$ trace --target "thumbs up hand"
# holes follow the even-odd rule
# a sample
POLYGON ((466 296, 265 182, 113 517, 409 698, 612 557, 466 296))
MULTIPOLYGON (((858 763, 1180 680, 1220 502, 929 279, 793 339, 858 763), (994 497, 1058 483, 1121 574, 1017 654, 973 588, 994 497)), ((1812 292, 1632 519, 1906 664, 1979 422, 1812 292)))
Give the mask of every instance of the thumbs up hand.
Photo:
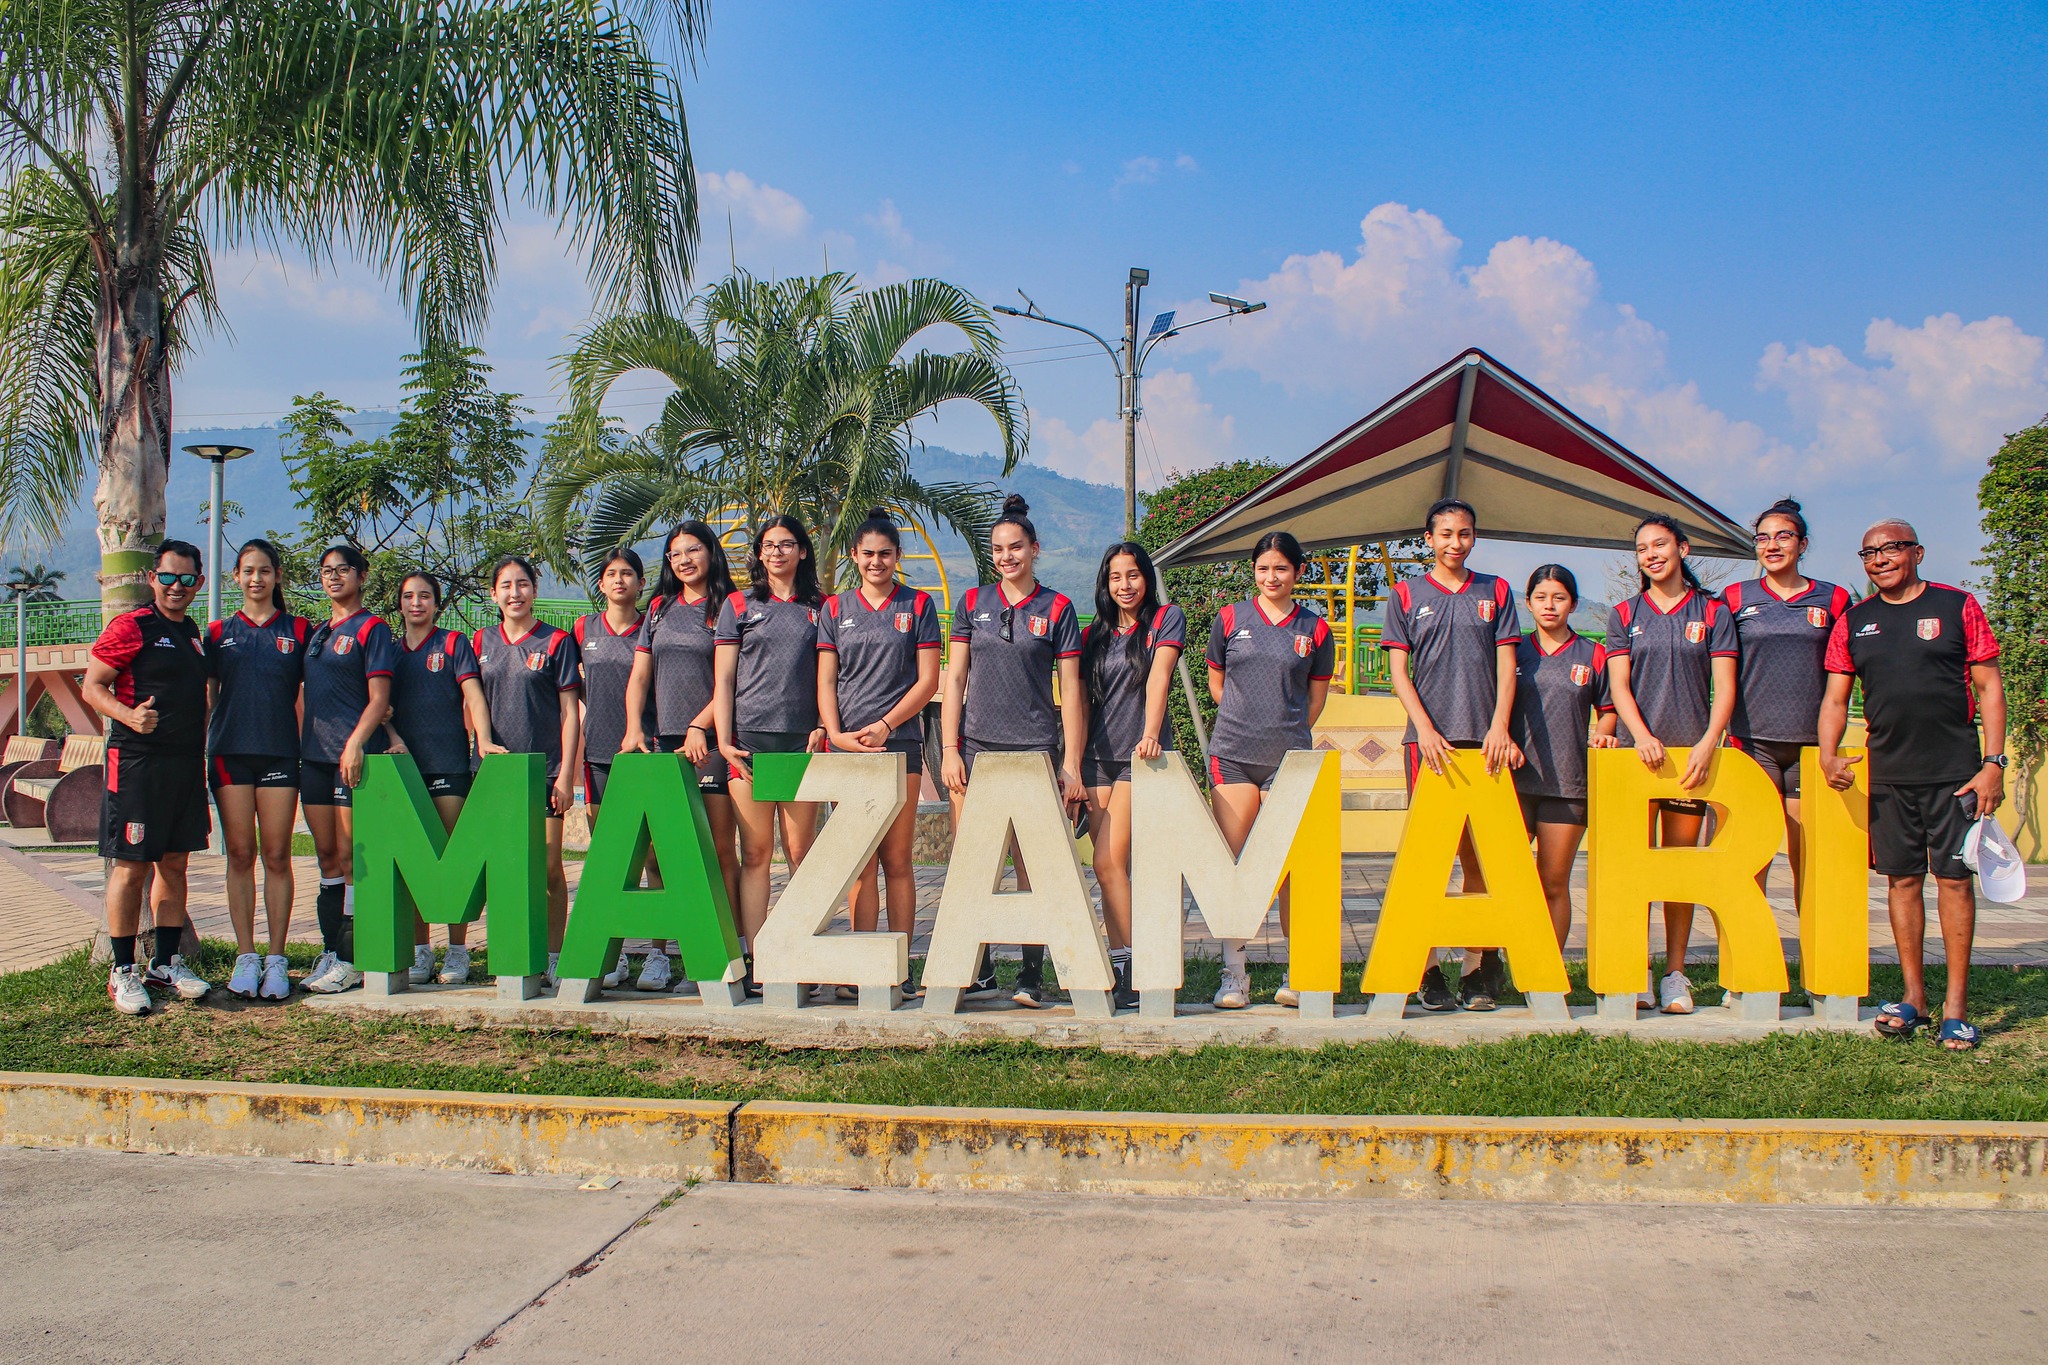
POLYGON ((130 729, 139 734, 149 734, 155 730, 159 722, 159 714, 154 707, 155 697, 151 696, 143 701, 140 705, 132 709, 127 723, 130 729))

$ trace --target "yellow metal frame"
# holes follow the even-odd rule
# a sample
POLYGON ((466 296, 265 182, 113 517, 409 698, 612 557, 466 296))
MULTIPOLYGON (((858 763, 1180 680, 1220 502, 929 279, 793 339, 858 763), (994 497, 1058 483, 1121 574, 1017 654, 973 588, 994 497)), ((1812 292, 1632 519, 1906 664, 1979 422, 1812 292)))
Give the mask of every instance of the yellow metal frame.
MULTIPOLYGON (((922 523, 901 508, 888 507, 911 542, 901 557, 898 579, 909 586, 930 592, 938 599, 942 613, 950 617, 952 602, 949 576, 933 539, 922 523)), ((746 563, 751 537, 744 507, 728 504, 706 519, 718 533, 721 545, 726 551, 736 585, 748 586, 746 563)))
POLYGON ((1386 600, 1386 591, 1361 594, 1358 590, 1360 564, 1379 565, 1383 584, 1393 583, 1399 565, 1421 561, 1394 558, 1385 541, 1314 553, 1295 595, 1316 601, 1331 626, 1336 650, 1334 679, 1340 691, 1353 694, 1359 689, 1355 644, 1357 619, 1363 609, 1386 600))

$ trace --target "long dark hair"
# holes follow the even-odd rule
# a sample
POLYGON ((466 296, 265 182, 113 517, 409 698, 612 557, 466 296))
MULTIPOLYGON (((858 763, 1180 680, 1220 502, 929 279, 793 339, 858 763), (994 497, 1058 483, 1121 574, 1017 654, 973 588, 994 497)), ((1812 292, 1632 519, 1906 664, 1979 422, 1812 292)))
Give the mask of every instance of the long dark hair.
POLYGON ((253 538, 243 543, 237 552, 234 563, 237 569, 243 557, 253 550, 263 554, 269 561, 274 572, 272 599, 273 610, 278 613, 286 613, 288 609, 283 586, 283 570, 281 554, 273 543, 264 538, 253 538))
POLYGON ((789 514, 777 514, 766 519, 756 531, 750 547, 748 565, 751 582, 749 593, 757 602, 769 601, 771 591, 768 574, 760 555, 760 544, 769 530, 778 528, 788 530, 795 539, 800 555, 794 574, 793 599, 813 609, 822 606, 823 598, 818 582, 815 555, 810 537, 800 521, 789 514))
POLYGON ((870 507, 866 518, 856 527, 849 544, 856 548, 869 534, 884 537, 900 554, 902 547, 900 529, 888 510, 880 506, 870 507))
MULTIPOLYGON (((488 582, 488 590, 494 595, 495 584, 506 568, 516 566, 522 569, 537 590, 539 586, 539 576, 530 560, 524 556, 517 554, 507 554, 498 559, 492 569, 488 582)), ((503 619, 503 610, 500 606, 501 623, 503 619)))
POLYGON ((1270 551, 1278 551, 1298 572, 1306 567, 1306 556, 1297 538, 1288 531, 1272 531, 1261 536, 1254 546, 1251 561, 1254 566, 1263 555, 1270 551))
POLYGON ((402 597, 406 585, 416 579, 424 582, 429 586, 437 614, 444 605, 444 588, 437 575, 424 570, 414 570, 406 573, 400 581, 399 588, 402 597))
POLYGON ((688 519, 676 525, 663 540, 660 571, 656 581, 655 596, 662 604, 656 611, 656 624, 675 605, 682 600, 684 586, 668 560, 675 538, 687 535, 707 548, 709 559, 706 578, 705 623, 707 627, 715 626, 718 613, 723 604, 737 589, 731 574, 726 554, 716 531, 702 520, 688 519))
POLYGON ((1135 676, 1144 677, 1151 655, 1145 641, 1146 628, 1161 606, 1157 589, 1157 575, 1151 557, 1141 544, 1122 540, 1106 548, 1099 565, 1094 588, 1095 617, 1082 636, 1081 673, 1086 680, 1091 703, 1099 707, 1105 701, 1099 666, 1116 636, 1116 627, 1122 611, 1108 588, 1113 561, 1120 556, 1131 556, 1145 578, 1145 590, 1136 610, 1136 626, 1125 640, 1126 657, 1135 676))
MULTIPOLYGON (((1656 526, 1667 530, 1672 534, 1679 545, 1689 548, 1690 544, 1688 536, 1676 520, 1665 514, 1652 514, 1639 521, 1631 540, 1647 527, 1656 526)), ((1705 592, 1704 585, 1686 560, 1681 558, 1680 567, 1683 580, 1692 590, 1705 592)), ((1647 592, 1652 584, 1647 572, 1641 571, 1639 566, 1640 592, 1647 592)))
POLYGON ((1525 598, 1532 596, 1536 588, 1546 582, 1555 582, 1565 589, 1576 608, 1580 595, 1575 576, 1567 566, 1555 563, 1547 563, 1537 567, 1530 575, 1525 588, 1525 598))

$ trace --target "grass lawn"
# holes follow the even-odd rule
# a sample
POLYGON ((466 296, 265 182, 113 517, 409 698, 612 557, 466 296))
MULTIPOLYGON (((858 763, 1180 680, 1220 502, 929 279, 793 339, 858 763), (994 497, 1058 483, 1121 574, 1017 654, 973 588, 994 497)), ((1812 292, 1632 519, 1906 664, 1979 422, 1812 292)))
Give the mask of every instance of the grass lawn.
MULTIPOLYGON (((1973 1007, 1987 1040, 1976 1054, 1946 1054, 1928 1039, 1893 1043, 1868 1034, 1782 1035, 1737 1045, 1655 1042, 1583 1035, 1547 1035, 1450 1047, 1396 1040, 1326 1046, 1316 1051, 1215 1045, 1191 1052, 1144 1056, 1006 1042, 854 1051, 784 1050, 764 1045, 341 1019, 293 1003, 241 1002, 220 992, 196 1006, 175 1002, 138 1021, 116 1016, 105 1003, 104 976, 80 952, 42 969, 0 977, 0 1069, 267 1082, 450 1089, 518 1093, 1147 1111, 1742 1118, 1805 1117, 2048 1121, 2048 969, 1980 969, 1972 980, 1973 1007)), ((225 982, 232 948, 209 941, 198 967, 210 980, 225 982)), ((1204 998, 1214 989, 1215 963, 1190 961, 1187 998, 1204 998)), ((1896 996, 1897 972, 1880 966, 1872 974, 1877 995, 1896 996)), ((1270 997, 1279 969, 1254 967, 1256 993, 1270 997)), ((294 950, 295 971, 311 962, 308 948, 294 950)))

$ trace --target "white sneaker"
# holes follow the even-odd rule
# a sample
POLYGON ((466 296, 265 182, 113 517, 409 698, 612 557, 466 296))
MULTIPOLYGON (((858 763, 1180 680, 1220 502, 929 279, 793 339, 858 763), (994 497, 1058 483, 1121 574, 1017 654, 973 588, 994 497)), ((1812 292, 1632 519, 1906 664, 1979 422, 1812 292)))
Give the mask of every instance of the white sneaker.
POLYGON ((470 979, 471 967, 470 953, 466 945, 452 944, 446 950, 441 969, 435 980, 441 985, 457 985, 466 983, 470 979))
POLYGON ((1693 1013, 1694 1006, 1689 981, 1683 970, 1668 973, 1659 983, 1659 1008, 1663 1013, 1681 1015, 1693 1013))
POLYGON ((108 980, 107 991, 114 1008, 125 1015, 138 1016, 149 1014, 151 1003, 140 973, 136 966, 113 967, 108 980))
POLYGON ((663 992, 669 989, 672 978, 670 962, 666 954, 657 950, 649 953, 643 961, 641 969, 633 985, 636 990, 648 992, 663 992))
POLYGON ((413 961, 408 973, 409 983, 415 985, 424 985, 432 981, 435 973, 434 954, 430 945, 416 944, 413 961))
POLYGON ((560 979, 558 974, 559 952, 550 952, 547 957, 547 965, 545 975, 545 980, 548 988, 553 989, 559 986, 560 979))
POLYGON ((675 981, 670 990, 671 994, 682 996, 697 996, 701 994, 698 985, 694 980, 685 977, 675 981))
POLYGON ((361 984, 363 975, 349 962, 336 957, 325 972, 315 977, 310 977, 303 984, 305 990, 312 992, 326 994, 340 993, 361 984))
POLYGON ((1659 1006, 1656 997, 1650 990, 1645 990, 1639 993, 1637 1004, 1637 1009, 1654 1010, 1659 1006))
POLYGON ((337 955, 331 951, 323 950, 316 958, 302 979, 302 984, 307 983, 325 974, 334 963, 337 955))
POLYGON ((1276 990, 1275 997, 1275 1004, 1288 1008, 1299 1008, 1300 1000, 1299 992, 1291 984, 1291 972, 1281 987, 1276 990))
POLYGON ((258 992, 259 998, 281 1000, 289 998, 291 991, 291 983, 288 973, 288 958, 280 954, 265 955, 261 985, 258 992))
POLYGON ((607 989, 617 988, 631 980, 631 970, 627 954, 622 948, 615 967, 602 978, 602 986, 607 989))
POLYGON ((187 967, 181 956, 174 955, 168 968, 152 966, 144 973, 145 986, 175 992, 182 1000, 193 1001, 201 999, 212 989, 211 985, 187 967))
POLYGON ((1216 1009, 1245 1009, 1248 1005, 1248 976, 1246 972, 1226 968, 1222 971, 1220 987, 1212 1002, 1216 1009))
POLYGON ((263 969, 263 957, 259 954, 251 952, 237 955, 228 989, 231 994, 245 998, 256 998, 263 969))

